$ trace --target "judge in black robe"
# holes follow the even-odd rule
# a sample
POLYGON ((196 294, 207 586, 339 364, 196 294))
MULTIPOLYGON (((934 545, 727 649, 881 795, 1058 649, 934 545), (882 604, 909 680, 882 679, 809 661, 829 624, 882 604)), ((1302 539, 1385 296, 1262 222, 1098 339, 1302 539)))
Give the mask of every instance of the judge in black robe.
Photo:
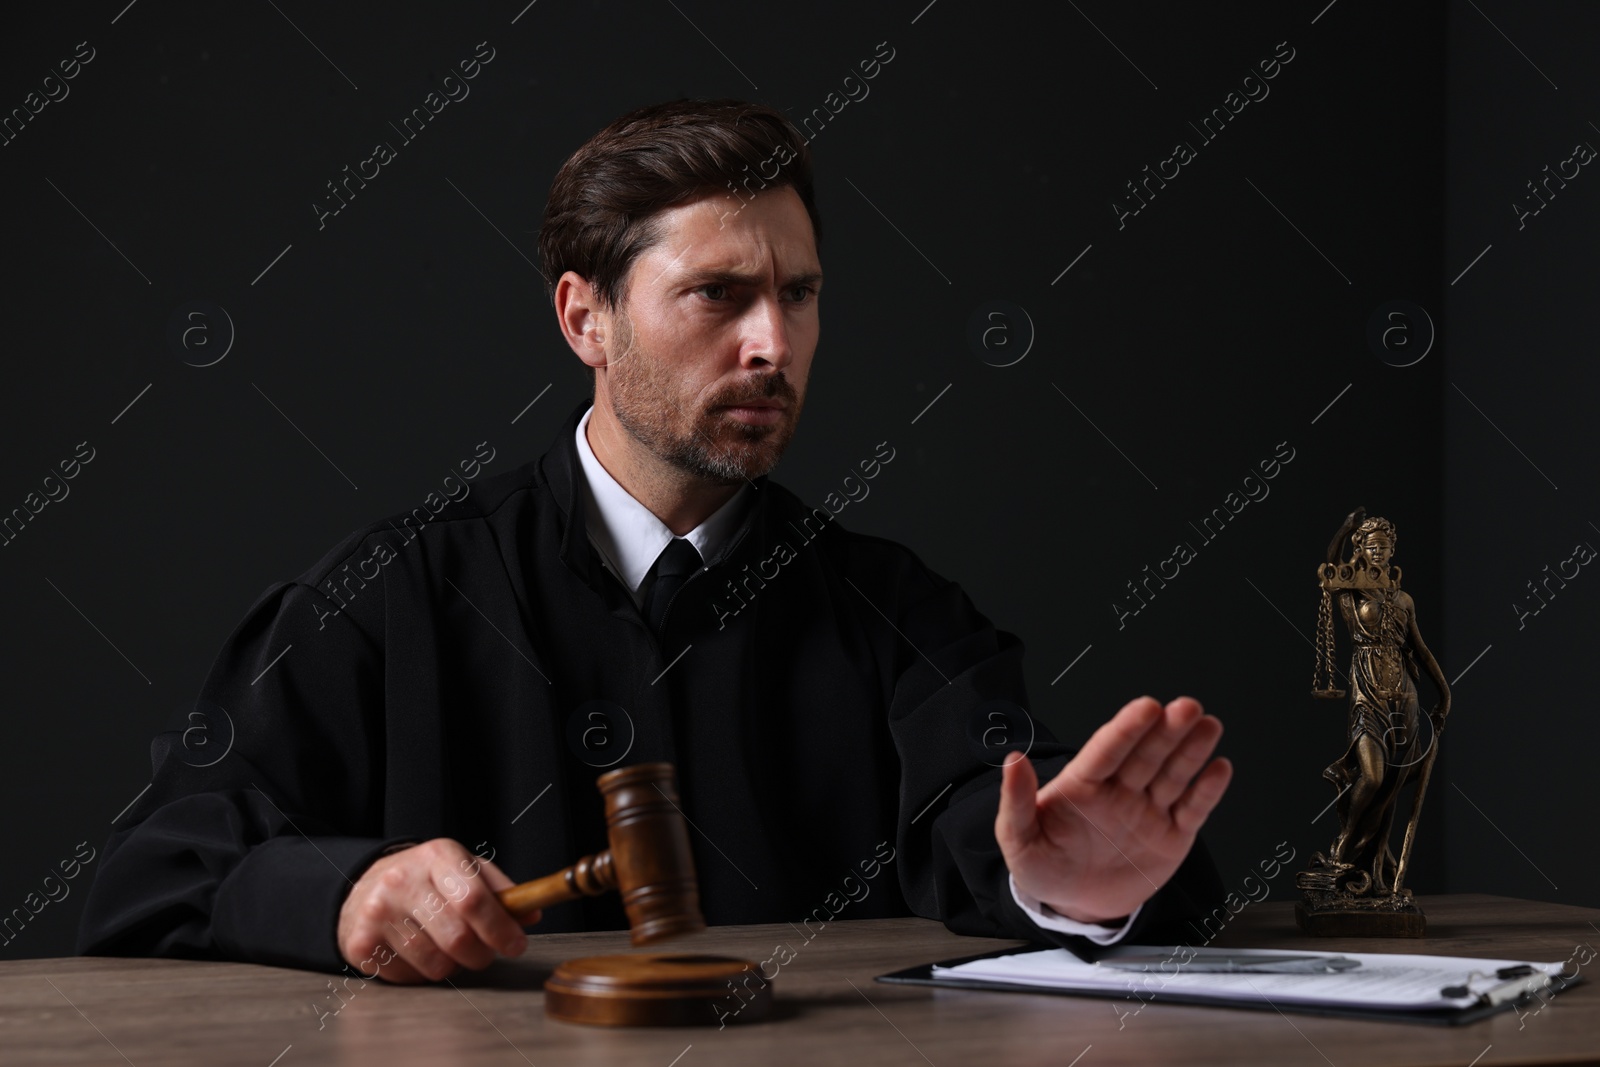
MULTIPOLYGON (((270 585, 219 651, 191 717, 153 741, 153 783, 114 827, 83 915, 78 948, 85 954, 218 958, 330 970, 344 966, 335 934, 341 904, 356 878, 388 848, 438 837, 455 838, 518 880, 545 875, 607 846, 596 777, 609 765, 673 762, 692 841, 704 915, 711 924, 790 922, 924 915, 959 933, 1022 938, 1083 948, 1082 939, 1037 925, 1015 900, 994 831, 1002 754, 1024 748, 1045 782, 1072 754, 1026 712, 1021 640, 991 624, 962 591, 897 542, 849 531, 824 507, 811 508, 764 474, 752 480, 754 502, 720 552, 680 588, 658 639, 587 537, 573 432, 589 401, 574 410, 543 457, 508 472, 479 475, 465 498, 375 523, 349 536, 297 580, 270 585)), ((1123 934, 1135 940, 1216 904, 1222 889, 1200 843, 1123 934)), ((625 928, 615 894, 548 908, 534 933, 625 928)))

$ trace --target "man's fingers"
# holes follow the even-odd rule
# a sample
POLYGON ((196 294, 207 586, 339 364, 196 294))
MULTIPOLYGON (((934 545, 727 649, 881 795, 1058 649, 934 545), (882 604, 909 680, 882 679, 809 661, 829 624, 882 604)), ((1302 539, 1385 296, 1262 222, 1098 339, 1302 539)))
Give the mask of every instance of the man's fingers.
POLYGON ((396 968, 399 961, 377 926, 371 926, 364 919, 340 946, 347 964, 365 980, 411 981, 406 975, 412 973, 408 967, 396 968))
POLYGON ((1144 790, 1157 775, 1174 750, 1179 746, 1204 715, 1203 709, 1198 702, 1188 697, 1179 697, 1165 706, 1159 719, 1139 740, 1114 776, 1117 783, 1134 791, 1144 790))
POLYGON ((1224 757, 1218 757, 1195 778, 1172 809, 1174 822, 1182 833, 1193 834, 1199 830, 1224 793, 1231 779, 1232 773, 1232 763, 1224 757))
POLYGON ((435 943, 427 927, 416 924, 415 920, 404 920, 390 942, 400 959, 411 966, 415 971, 430 981, 438 981, 454 973, 459 965, 435 943))
POLYGON ((1148 791, 1151 801, 1160 808, 1168 808, 1183 792, 1191 780, 1210 757, 1222 732, 1222 723, 1213 717, 1206 716, 1196 721, 1183 739, 1167 758, 1156 777, 1149 784, 1148 791))
MULTIPOLYGON (((345 961, 369 974, 375 963, 382 979, 399 982, 441 980, 462 966, 480 970, 492 963, 498 951, 512 957, 526 950, 526 937, 518 921, 499 901, 495 891, 512 886, 511 880, 492 862, 471 855, 457 840, 437 838, 378 858, 362 873, 341 906, 336 933, 338 947, 345 961)), ((522 920, 530 924, 541 918, 536 911, 522 920)))
POLYGON ((478 858, 477 863, 485 883, 491 891, 497 892, 517 884, 503 872, 498 866, 488 859, 478 858))
POLYGON ((378 937, 372 941, 373 949, 359 964, 351 964, 361 977, 369 981, 376 980, 399 984, 417 984, 430 981, 399 957, 388 941, 378 937))
POLYGON ((453 960, 463 966, 473 970, 480 970, 490 965, 496 957, 496 947, 494 942, 486 940, 479 931, 452 902, 431 923, 428 931, 438 946, 453 960))
POLYGON ((526 937, 516 919, 507 911, 494 892, 494 881, 509 887, 511 881, 489 862, 480 860, 480 874, 474 878, 466 878, 449 871, 436 883, 450 902, 449 908, 471 934, 471 942, 459 946, 445 945, 452 956, 467 966, 480 969, 492 962, 495 951, 507 956, 519 956, 526 948, 526 937))
POLYGON ((1003 767, 1000 797, 996 823, 996 838, 1002 845, 1023 846, 1037 833, 1037 817, 1036 800, 1038 788, 1037 775, 1030 761, 1020 753, 1010 753, 1003 767))
POLYGON ((1162 706, 1153 697, 1145 696, 1128 703, 1094 733, 1063 771, 1071 770, 1074 776, 1088 782, 1101 782, 1116 774, 1137 744, 1163 716, 1162 706))
POLYGON ((426 978, 436 981, 455 971, 457 965, 434 942, 429 931, 433 919, 447 904, 433 892, 428 871, 434 861, 430 858, 439 846, 429 842, 386 858, 388 863, 378 862, 362 879, 361 884, 366 884, 371 876, 377 876, 362 908, 371 929, 377 929, 401 959, 426 978))
POLYGON ((398 956, 394 956, 387 962, 378 967, 378 973, 377 977, 384 981, 397 984, 425 984, 431 980, 420 973, 398 956))
MULTIPOLYGON (((490 861, 485 859, 479 861, 485 883, 496 895, 501 891, 517 884, 490 861)), ((542 919, 542 909, 535 910, 512 916, 514 921, 524 927, 538 924, 542 919)))

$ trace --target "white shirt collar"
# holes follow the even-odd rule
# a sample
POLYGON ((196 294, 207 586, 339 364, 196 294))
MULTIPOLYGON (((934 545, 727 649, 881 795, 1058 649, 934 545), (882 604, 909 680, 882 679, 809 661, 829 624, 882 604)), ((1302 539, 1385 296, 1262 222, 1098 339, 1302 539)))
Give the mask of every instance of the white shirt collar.
MULTIPOLYGON (((604 562, 631 593, 637 605, 642 603, 641 586, 659 555, 675 534, 616 480, 597 459, 587 439, 586 430, 593 406, 581 417, 576 430, 576 445, 583 476, 583 493, 588 534, 604 562)), ((749 494, 749 485, 744 486, 726 503, 694 529, 683 535, 700 553, 703 560, 710 560, 736 528, 749 494)))

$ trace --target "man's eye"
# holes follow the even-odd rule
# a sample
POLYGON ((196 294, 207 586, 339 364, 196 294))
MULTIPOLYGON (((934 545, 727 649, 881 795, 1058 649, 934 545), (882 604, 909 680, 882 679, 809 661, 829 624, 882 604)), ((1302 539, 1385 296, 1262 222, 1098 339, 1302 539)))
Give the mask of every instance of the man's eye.
MULTIPOLYGON (((714 302, 721 302, 732 297, 728 286, 717 283, 709 283, 699 287, 698 291, 714 302)), ((796 304, 803 304, 816 295, 816 291, 812 286, 793 286, 790 291, 795 297, 792 302, 796 304)))

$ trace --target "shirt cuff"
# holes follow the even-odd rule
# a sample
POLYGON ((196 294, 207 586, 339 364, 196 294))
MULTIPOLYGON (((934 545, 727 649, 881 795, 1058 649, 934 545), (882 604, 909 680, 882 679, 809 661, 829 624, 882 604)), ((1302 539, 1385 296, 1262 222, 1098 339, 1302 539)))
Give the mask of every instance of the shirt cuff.
POLYGON ((1083 923, 1060 915, 1035 898, 1021 891, 1015 882, 1014 877, 1008 874, 1008 882, 1013 898, 1034 923, 1042 928, 1064 933, 1081 936, 1098 945, 1110 945, 1116 943, 1128 932, 1143 906, 1136 907, 1121 925, 1112 927, 1094 923, 1083 923))

